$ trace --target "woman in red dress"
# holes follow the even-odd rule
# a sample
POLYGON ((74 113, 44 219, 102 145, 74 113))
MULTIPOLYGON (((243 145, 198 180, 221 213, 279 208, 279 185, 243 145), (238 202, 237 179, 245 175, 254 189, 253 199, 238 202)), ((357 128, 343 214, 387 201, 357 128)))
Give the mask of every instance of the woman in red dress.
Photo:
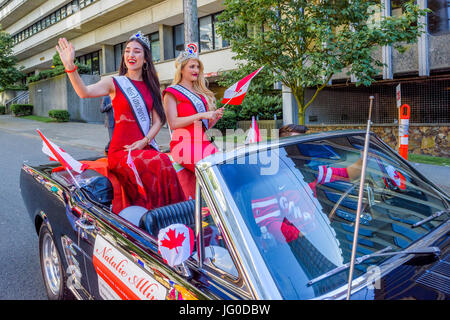
POLYGON ((193 172, 195 168, 195 163, 207 156, 217 152, 217 148, 210 142, 205 133, 208 129, 212 128, 215 124, 223 115, 223 108, 215 110, 215 98, 213 92, 208 89, 206 85, 206 81, 203 72, 204 68, 202 63, 198 58, 196 46, 192 49, 193 44, 188 44, 186 51, 181 54, 177 59, 175 63, 176 71, 172 85, 163 91, 164 105, 170 128, 173 130, 170 145, 172 158, 184 167, 193 172))
POLYGON ((152 61, 148 41, 139 33, 130 38, 125 46, 118 77, 105 77, 97 83, 87 86, 83 82, 76 70, 74 62, 75 51, 72 45, 65 38, 60 39, 56 48, 59 53, 75 91, 82 98, 88 98, 101 97, 107 95, 111 97, 115 118, 115 127, 108 154, 108 167, 116 175, 124 189, 130 204, 144 207, 150 209, 186 200, 172 164, 168 156, 156 150, 157 146, 154 142, 154 138, 166 120, 161 98, 158 79, 152 61), (144 188, 139 188, 135 174, 127 162, 129 151, 144 188))

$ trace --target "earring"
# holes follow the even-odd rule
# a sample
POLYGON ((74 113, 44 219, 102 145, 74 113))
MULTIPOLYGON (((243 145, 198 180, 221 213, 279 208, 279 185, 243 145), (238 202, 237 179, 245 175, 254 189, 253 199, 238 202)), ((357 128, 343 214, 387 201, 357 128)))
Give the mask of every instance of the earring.
POLYGON ((146 61, 143 66, 143 70, 147 71, 148 67, 148 65, 146 61))

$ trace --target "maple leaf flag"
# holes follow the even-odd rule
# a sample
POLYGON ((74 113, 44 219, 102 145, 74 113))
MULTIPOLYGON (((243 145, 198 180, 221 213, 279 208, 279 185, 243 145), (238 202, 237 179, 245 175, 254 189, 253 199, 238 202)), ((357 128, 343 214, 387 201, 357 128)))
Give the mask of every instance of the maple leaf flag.
POLYGON ((158 249, 161 255, 166 262, 172 267, 179 265, 188 259, 192 254, 194 246, 194 235, 192 229, 183 224, 173 224, 169 226, 160 230, 158 234, 158 249))
POLYGON ((37 131, 43 140, 43 144, 42 149, 43 153, 49 156, 51 161, 56 161, 60 163, 66 170, 72 170, 78 173, 82 173, 88 166, 76 160, 70 155, 58 146, 46 138, 38 128, 37 131))
POLYGON ((258 126, 254 116, 252 116, 252 123, 249 132, 245 141, 245 144, 253 143, 262 141, 261 140, 261 138, 258 126))
POLYGON ((135 176, 136 182, 138 186, 138 192, 142 195, 144 199, 147 199, 147 195, 143 184, 141 179, 139 175, 135 165, 131 156, 131 149, 129 149, 127 160, 127 162, 126 162, 129 167, 133 172, 135 176))
POLYGON ((225 91, 224 96, 221 102, 224 104, 235 105, 241 105, 244 98, 246 94, 251 81, 263 68, 264 66, 257 70, 238 81, 225 91))

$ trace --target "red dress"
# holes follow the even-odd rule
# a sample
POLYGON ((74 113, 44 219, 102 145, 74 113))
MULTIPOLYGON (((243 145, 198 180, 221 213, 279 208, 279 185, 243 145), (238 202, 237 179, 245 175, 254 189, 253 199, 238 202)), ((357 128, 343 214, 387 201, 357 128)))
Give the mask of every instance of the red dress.
MULTIPOLYGON (((177 175, 169 158, 166 154, 160 153, 153 148, 148 146, 141 150, 132 150, 131 155, 134 163, 145 188, 147 200, 142 197, 139 193, 134 173, 126 163, 128 154, 123 147, 144 138, 132 113, 131 108, 126 99, 114 80, 116 94, 112 102, 115 120, 115 126, 108 154, 108 162, 110 170, 115 174, 125 190, 127 198, 131 204, 144 207, 150 209, 174 203, 180 202, 185 200, 184 194, 178 180, 177 175)), ((143 81, 136 81, 132 80, 134 84, 142 94, 148 107, 148 112, 151 114, 153 103, 150 92, 143 81)))
MULTIPOLYGON (((194 123, 186 127, 178 128, 173 131, 170 144, 171 154, 174 160, 194 173, 196 163, 205 157, 217 152, 218 150, 209 140, 205 134, 206 130, 201 121, 195 121, 194 123)), ((163 91, 163 96, 168 92, 174 95, 178 101, 177 108, 178 117, 185 117, 197 114, 197 111, 189 99, 175 89, 169 87, 163 91)), ((199 95, 206 107, 207 106, 207 102, 203 96, 199 95)))

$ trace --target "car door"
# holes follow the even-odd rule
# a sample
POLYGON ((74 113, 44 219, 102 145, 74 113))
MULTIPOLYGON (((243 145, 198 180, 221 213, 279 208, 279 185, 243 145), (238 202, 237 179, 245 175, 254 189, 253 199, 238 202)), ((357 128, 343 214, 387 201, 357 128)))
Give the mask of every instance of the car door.
POLYGON ((79 223, 86 233, 86 237, 82 239, 80 246, 86 254, 86 266, 90 287, 90 291, 95 299, 113 300, 117 299, 126 300, 153 300, 176 299, 197 299, 202 295, 182 276, 174 271, 166 264, 158 253, 156 241, 149 234, 109 211, 88 202, 84 202, 83 220, 79 223))

